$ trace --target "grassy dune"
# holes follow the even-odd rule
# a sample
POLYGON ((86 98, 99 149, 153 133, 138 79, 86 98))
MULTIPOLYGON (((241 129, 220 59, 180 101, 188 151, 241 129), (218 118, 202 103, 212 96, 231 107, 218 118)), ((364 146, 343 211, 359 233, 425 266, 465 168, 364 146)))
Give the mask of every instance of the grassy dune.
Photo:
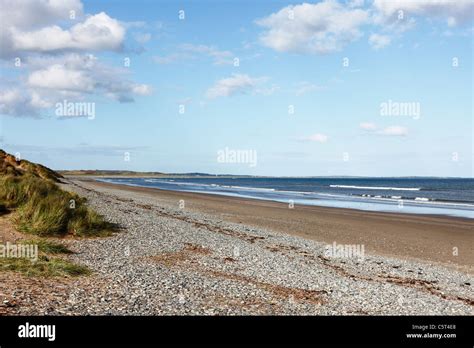
POLYGON ((57 184, 62 179, 61 175, 44 166, 23 160, 19 160, 0 149, 0 215, 11 214, 11 220, 17 230, 37 237, 31 240, 23 240, 19 243, 37 245, 39 252, 38 259, 34 262, 25 258, 4 257, 0 258, 0 271, 14 271, 33 276, 73 276, 89 274, 89 270, 85 267, 76 265, 61 257, 63 255, 73 253, 63 245, 46 238, 68 236, 81 237, 104 236, 109 235, 116 230, 116 226, 107 222, 98 214, 86 205, 86 200, 73 193, 62 190, 57 184))
POLYGON ((113 226, 92 210, 85 205, 85 200, 75 194, 61 190, 54 182, 36 177, 30 174, 26 174, 18 177, 8 175, 0 178, 0 199, 4 202, 6 208, 16 210, 13 220, 17 228, 21 231, 42 236, 63 236, 68 234, 76 236, 101 236, 110 234, 113 230, 113 226))
POLYGON ((15 210, 14 222, 17 228, 21 231, 42 236, 63 236, 67 234, 77 236, 99 236, 108 235, 114 230, 113 226, 92 210, 85 205, 85 200, 75 194, 64 191, 56 184, 62 176, 43 166, 22 160, 18 161, 12 156, 0 150, 0 214, 10 210, 15 210))

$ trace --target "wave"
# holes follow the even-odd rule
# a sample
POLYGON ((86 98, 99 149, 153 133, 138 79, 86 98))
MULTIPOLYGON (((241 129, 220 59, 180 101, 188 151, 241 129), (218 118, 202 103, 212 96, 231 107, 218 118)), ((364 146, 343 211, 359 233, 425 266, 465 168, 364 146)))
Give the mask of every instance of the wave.
POLYGON ((358 189, 377 190, 386 190, 405 191, 420 191, 421 188, 409 188, 389 187, 385 187, 367 186, 363 186, 343 185, 328 185, 332 188, 345 188, 358 189))
POLYGON ((267 188, 249 187, 236 186, 220 185, 216 185, 225 188, 237 189, 244 190, 261 191, 266 191, 273 192, 276 190, 272 188, 267 188))
POLYGON ((149 179, 145 179, 146 182, 159 183, 163 183, 173 185, 185 186, 208 187, 216 188, 233 189, 243 190, 258 191, 265 191, 272 192, 277 191, 273 188, 268 188, 250 187, 236 186, 230 185, 208 184, 197 183, 189 182, 177 182, 173 180, 165 180, 149 179))

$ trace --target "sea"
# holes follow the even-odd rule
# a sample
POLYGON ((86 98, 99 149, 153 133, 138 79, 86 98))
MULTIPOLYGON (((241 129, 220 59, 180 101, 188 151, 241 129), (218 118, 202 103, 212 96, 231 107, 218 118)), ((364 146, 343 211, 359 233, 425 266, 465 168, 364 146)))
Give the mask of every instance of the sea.
POLYGON ((112 183, 155 188, 166 190, 203 193, 274 201, 286 203, 291 207, 299 205, 308 205, 354 209, 370 211, 391 212, 414 214, 447 215, 474 219, 474 179, 466 178, 346 178, 336 177, 288 178, 248 177, 217 177, 155 178, 102 178, 96 180, 112 183))

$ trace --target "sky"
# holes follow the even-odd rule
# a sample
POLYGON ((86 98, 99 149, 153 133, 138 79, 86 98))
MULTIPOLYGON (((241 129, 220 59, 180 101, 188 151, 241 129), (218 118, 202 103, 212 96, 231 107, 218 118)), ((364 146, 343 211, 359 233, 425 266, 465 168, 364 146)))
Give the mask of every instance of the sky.
POLYGON ((104 169, 171 172, 197 172, 281 176, 434 176, 473 177, 473 65, 474 1, 328 0, 311 2, 267 1, 174 1, 0 0, 0 148, 18 156, 57 169, 104 169))

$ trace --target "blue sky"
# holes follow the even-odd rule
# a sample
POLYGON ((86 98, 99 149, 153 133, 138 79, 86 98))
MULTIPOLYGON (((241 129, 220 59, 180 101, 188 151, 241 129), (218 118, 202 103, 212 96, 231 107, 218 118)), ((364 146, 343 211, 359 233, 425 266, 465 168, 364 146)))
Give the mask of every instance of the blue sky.
POLYGON ((472 83, 473 1, 327 1, 306 3, 281 1, 90 1, 66 0, 62 3, 24 1, 22 11, 2 0, 2 21, 0 104, 1 148, 56 169, 122 169, 142 171, 226 173, 265 175, 457 176, 473 177, 472 83), (57 116, 57 104, 66 101, 70 103, 88 103, 95 108, 94 117, 83 115, 57 116), (217 161, 218 153, 224 149, 257 154, 257 165, 217 161), (383 116, 381 106, 389 103, 407 109, 383 116), (123 63, 130 58, 130 67, 123 63))

